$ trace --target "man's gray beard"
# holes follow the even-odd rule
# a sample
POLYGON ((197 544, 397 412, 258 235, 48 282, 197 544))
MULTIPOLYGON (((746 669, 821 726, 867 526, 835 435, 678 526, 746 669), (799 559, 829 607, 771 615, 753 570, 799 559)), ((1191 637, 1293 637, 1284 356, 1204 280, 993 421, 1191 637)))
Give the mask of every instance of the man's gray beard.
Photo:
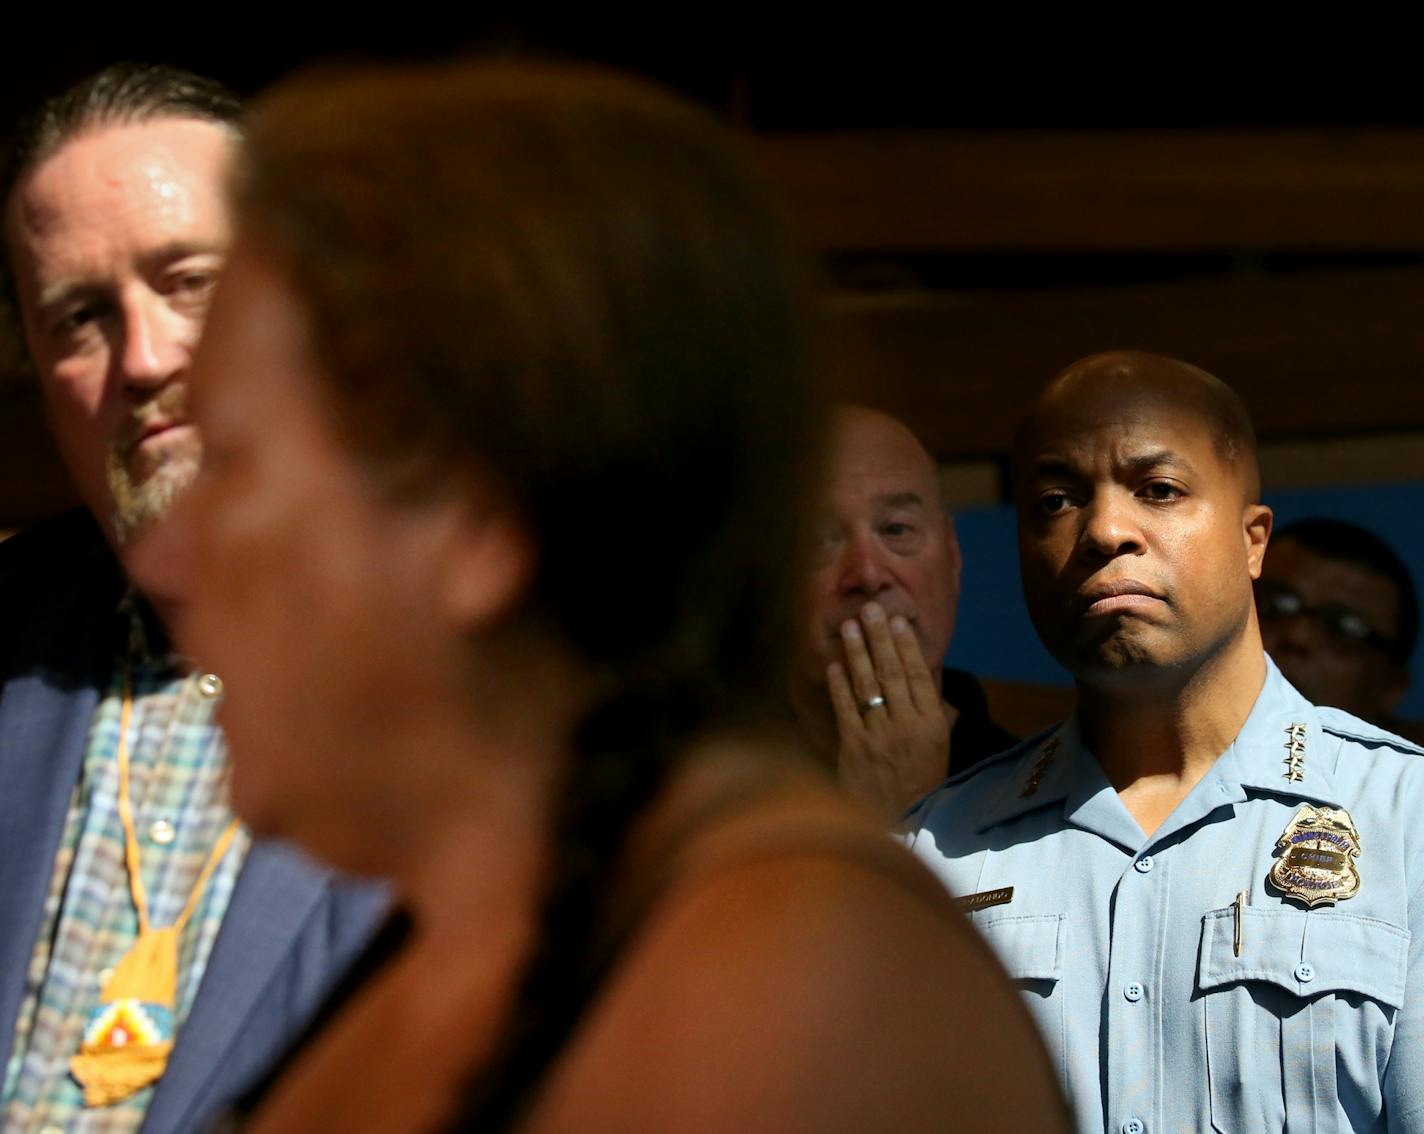
POLYGON ((191 484, 198 470, 200 457, 198 452, 178 449, 164 456, 158 465, 143 482, 135 482, 130 469, 116 450, 111 447, 106 462, 108 483, 114 503, 113 523, 116 541, 121 545, 128 543, 167 513, 191 484))

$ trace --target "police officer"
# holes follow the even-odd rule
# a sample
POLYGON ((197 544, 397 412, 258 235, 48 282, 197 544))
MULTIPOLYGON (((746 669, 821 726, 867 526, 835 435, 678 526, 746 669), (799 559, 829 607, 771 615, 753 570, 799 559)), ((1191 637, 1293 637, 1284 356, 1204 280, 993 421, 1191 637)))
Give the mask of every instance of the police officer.
POLYGON ((1424 751, 1338 710, 1313 707, 1284 680, 1263 652, 1251 593, 1271 531, 1271 510, 1260 504, 1253 432, 1241 403, 1222 382, 1185 363, 1139 353, 1090 356, 1058 376, 1032 407, 1015 444, 1015 485, 1024 591, 1038 635, 1075 678, 1078 700, 1074 719, 948 781, 910 816, 911 844, 948 882, 1021 988, 1052 1051, 1081 1129, 1137 1134, 1190 1130, 1424 1130, 1424 751))

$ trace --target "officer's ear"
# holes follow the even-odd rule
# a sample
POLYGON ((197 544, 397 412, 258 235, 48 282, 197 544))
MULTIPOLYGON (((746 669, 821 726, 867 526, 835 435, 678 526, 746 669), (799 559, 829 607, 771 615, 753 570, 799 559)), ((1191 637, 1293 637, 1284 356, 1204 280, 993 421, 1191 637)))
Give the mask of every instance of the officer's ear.
POLYGON ((1259 578, 1273 523, 1273 513, 1269 506, 1257 503, 1247 505, 1243 511, 1243 535, 1250 578, 1254 580, 1259 578))

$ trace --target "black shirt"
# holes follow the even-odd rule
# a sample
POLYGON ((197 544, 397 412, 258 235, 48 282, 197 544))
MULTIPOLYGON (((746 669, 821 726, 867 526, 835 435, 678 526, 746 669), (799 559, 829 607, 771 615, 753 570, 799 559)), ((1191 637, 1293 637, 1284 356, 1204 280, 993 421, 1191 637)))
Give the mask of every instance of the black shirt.
POLYGON ((949 774, 954 775, 981 760, 1013 746, 1020 740, 991 720, 984 691, 975 677, 966 671, 945 668, 942 672, 942 698, 960 712, 951 733, 949 774))

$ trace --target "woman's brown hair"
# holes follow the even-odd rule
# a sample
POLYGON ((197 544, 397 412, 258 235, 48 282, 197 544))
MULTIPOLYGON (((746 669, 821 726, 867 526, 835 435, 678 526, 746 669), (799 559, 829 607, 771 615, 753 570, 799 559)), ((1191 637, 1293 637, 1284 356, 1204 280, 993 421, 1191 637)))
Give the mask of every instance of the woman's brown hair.
POLYGON ((258 105, 235 194, 240 225, 274 252, 307 306, 334 420, 392 493, 446 489, 472 468, 497 476, 514 498, 540 551, 530 602, 614 689, 580 727, 554 819, 556 862, 544 901, 544 937, 529 962, 503 1051, 471 1086, 482 1129, 514 1119, 598 983, 592 940, 625 831, 662 782, 689 733, 713 723, 756 717, 783 696, 790 590, 824 422, 806 352, 807 277, 797 246, 730 133, 685 102, 632 80, 581 67, 498 63, 307 77, 279 89, 258 105))

